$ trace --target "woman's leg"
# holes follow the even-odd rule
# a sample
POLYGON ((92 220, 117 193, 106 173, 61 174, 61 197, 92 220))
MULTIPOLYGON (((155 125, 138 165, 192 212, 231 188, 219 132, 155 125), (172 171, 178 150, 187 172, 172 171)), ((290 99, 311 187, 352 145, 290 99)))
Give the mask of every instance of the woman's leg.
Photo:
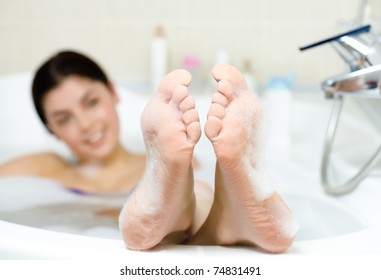
POLYGON ((249 91, 242 75, 238 70, 228 65, 219 65, 213 69, 213 75, 218 83, 217 87, 218 91, 213 96, 212 103, 205 126, 205 133, 213 145, 217 160, 214 203, 206 221, 200 230, 191 240, 190 244, 218 244, 222 245, 249 244, 258 246, 268 251, 277 252, 285 251, 292 243, 297 227, 287 206, 275 190, 274 183, 265 170, 263 153, 264 149, 263 140, 263 112, 256 95, 249 91))
POLYGON ((188 86, 191 80, 190 74, 184 70, 177 70, 168 74, 161 83, 158 91, 146 107, 141 118, 141 125, 145 143, 147 156, 146 170, 141 181, 127 200, 120 215, 120 227, 123 238, 127 247, 131 249, 143 250, 151 248, 168 238, 175 242, 188 238, 191 233, 195 210, 195 197, 193 187, 193 182, 192 160, 194 147, 200 138, 201 132, 198 114, 195 108, 195 102, 188 94, 188 86))

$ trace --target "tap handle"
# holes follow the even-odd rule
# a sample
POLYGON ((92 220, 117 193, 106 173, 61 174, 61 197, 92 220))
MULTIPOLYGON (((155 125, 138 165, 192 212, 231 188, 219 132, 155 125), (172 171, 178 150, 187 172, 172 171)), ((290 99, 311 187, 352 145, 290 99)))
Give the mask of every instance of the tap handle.
POLYGON ((308 49, 312 48, 334 41, 336 41, 343 37, 348 36, 356 36, 362 33, 369 32, 371 27, 371 25, 365 25, 355 29, 327 38, 319 41, 299 48, 300 51, 304 51, 308 49))

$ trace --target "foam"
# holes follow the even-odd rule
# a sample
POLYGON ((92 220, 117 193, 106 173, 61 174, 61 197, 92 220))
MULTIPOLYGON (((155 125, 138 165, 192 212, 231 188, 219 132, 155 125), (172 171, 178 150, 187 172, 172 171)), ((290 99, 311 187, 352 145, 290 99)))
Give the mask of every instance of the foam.
POLYGON ((95 178, 95 177, 97 173, 102 167, 100 163, 93 162, 85 165, 77 166, 76 169, 78 171, 84 176, 88 178, 95 178))
POLYGON ((250 165, 252 164, 246 164, 246 168, 249 179, 252 186, 252 189, 256 200, 261 201, 265 200, 271 197, 276 191, 276 185, 275 181, 271 178, 267 172, 255 169, 250 165))
POLYGON ((279 225, 280 225, 281 233, 286 237, 291 238, 295 237, 296 233, 299 231, 300 227, 300 225, 296 219, 291 215, 290 216, 289 218, 284 220, 280 220, 279 225))
POLYGON ((248 100, 245 106, 251 106, 245 108, 242 115, 242 122, 247 132, 246 140, 248 144, 246 154, 243 160, 245 167, 247 173, 256 199, 262 201, 271 197, 276 191, 276 183, 269 175, 266 170, 265 149, 266 151, 267 123, 267 119, 263 112, 261 107, 260 107, 258 98, 254 95, 250 95, 248 100))
POLYGON ((255 151, 259 149, 256 147, 251 147, 248 152, 246 157, 244 160, 245 168, 252 186, 253 191, 257 200, 261 201, 267 199, 273 195, 276 191, 276 183, 266 171, 264 155, 264 151, 255 151))
POLYGON ((261 108, 252 108, 259 102, 255 96, 251 95, 249 100, 245 106, 249 105, 250 107, 245 108, 241 117, 243 125, 246 129, 247 134, 246 139, 247 143, 249 143, 249 147, 247 153, 250 159, 252 165, 258 167, 259 165, 264 169, 265 159, 265 153, 267 133, 267 119, 263 113, 261 108))
POLYGON ((300 228, 300 224, 298 222, 294 217, 291 212, 281 209, 279 209, 275 212, 277 212, 277 219, 274 221, 278 229, 281 236, 287 238, 294 238, 297 232, 300 228))
POLYGON ((132 200, 135 196, 137 188, 137 187, 133 189, 127 198, 123 206, 119 215, 119 227, 120 231, 122 230, 125 219, 127 216, 127 211, 128 207, 132 200))
MULTIPOLYGON (((145 195, 146 198, 144 202, 148 200, 150 205, 154 204, 161 208, 162 200, 162 188, 161 183, 164 177, 164 174, 161 174, 160 170, 162 170, 160 161, 159 160, 159 155, 156 154, 155 149, 152 144, 148 144, 152 147, 149 147, 147 157, 147 164, 144 176, 143 183, 147 192, 145 195)), ((146 211, 154 211, 157 209, 152 209, 152 206, 149 207, 144 203, 143 202, 142 206, 147 208, 146 211)))
POLYGON ((152 160, 147 162, 147 167, 144 175, 142 180, 138 185, 133 191, 126 201, 124 205, 122 210, 121 215, 125 216, 129 205, 133 199, 140 199, 135 205, 137 212, 143 215, 148 215, 157 213, 159 209, 163 208, 162 201, 163 196, 161 192, 160 180, 158 179, 163 176, 159 174, 157 166, 158 164, 156 160, 152 160), (138 191, 139 193, 139 197, 137 197, 138 191))

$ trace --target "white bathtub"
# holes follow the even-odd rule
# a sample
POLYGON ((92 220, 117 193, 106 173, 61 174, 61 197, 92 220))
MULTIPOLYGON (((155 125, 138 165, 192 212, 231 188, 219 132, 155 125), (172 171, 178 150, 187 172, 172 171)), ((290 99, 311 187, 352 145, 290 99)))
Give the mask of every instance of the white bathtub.
MULTIPOLYGON (((292 145, 287 154, 268 153, 268 168, 278 184, 278 188, 300 224, 300 228, 294 244, 286 254, 345 254, 374 253, 381 254, 381 177, 373 176, 363 181, 358 189, 346 196, 334 198, 324 194, 319 181, 319 172, 322 146, 330 109, 330 102, 323 100, 323 94, 316 89, 311 91, 298 91, 293 95, 291 132, 292 145)), ((122 205, 124 198, 84 196, 68 192, 56 183, 48 180, 32 178, 0 178, 0 259, 72 259, 118 257, 132 256, 147 253, 130 251, 125 248, 117 230, 117 223, 110 218, 93 214, 122 205)), ((0 77, 0 162, 25 153, 49 149, 69 158, 70 152, 46 132, 37 119, 32 107, 29 92, 31 74, 25 73, 0 77)), ((139 127, 139 116, 148 98, 148 94, 136 94, 119 87, 122 101, 119 107, 122 126, 121 140, 129 148, 136 151, 143 151, 143 144, 139 127)), ((347 150, 352 151, 356 141, 356 128, 361 129, 361 135, 366 136, 368 147, 377 142, 380 133, 370 124, 365 126, 362 117, 354 106, 344 117, 344 137, 338 139, 338 149, 345 154, 347 150)), ((251 248, 227 248, 216 246, 164 246, 148 254, 169 255, 174 256, 178 254, 217 255, 226 252, 243 256, 263 253, 251 248)), ((194 152, 201 163, 201 168, 195 172, 197 178, 213 184, 214 162, 212 147, 204 136, 194 152)), ((339 155, 334 156, 333 174, 347 175, 354 171, 353 163, 357 161, 356 153, 344 161, 339 155)), ((202 123, 210 103, 210 96, 195 95, 202 123)))

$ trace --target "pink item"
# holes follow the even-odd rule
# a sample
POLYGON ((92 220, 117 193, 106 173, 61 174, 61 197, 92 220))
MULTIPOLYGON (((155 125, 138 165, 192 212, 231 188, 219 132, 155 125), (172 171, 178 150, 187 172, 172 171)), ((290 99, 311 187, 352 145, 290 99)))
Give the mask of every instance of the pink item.
POLYGON ((193 56, 185 56, 183 60, 183 67, 187 69, 191 69, 192 70, 198 68, 200 65, 200 61, 197 57, 193 56))

